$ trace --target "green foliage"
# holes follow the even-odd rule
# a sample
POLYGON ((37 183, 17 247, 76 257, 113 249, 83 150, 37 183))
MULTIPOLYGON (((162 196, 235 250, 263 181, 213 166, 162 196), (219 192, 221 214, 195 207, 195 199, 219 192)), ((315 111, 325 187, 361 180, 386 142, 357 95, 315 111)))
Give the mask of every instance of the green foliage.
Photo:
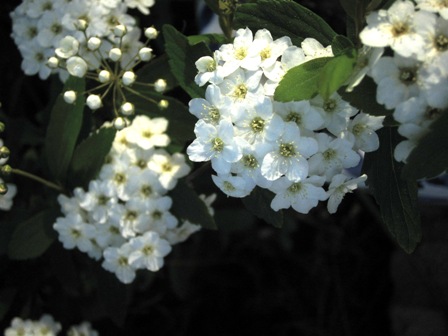
MULTIPOLYGON (((166 91, 168 91, 178 86, 177 80, 171 72, 166 70, 169 68, 168 59, 167 55, 162 55, 152 60, 146 64, 136 72, 137 80, 143 83, 153 83, 157 80, 161 78, 165 80, 167 84, 166 91)), ((138 86, 134 84, 133 88, 135 89, 138 86)))
POLYGON ((353 71, 356 61, 354 55, 342 54, 331 59, 324 65, 320 73, 318 81, 318 91, 321 96, 325 99, 327 99, 343 85, 350 77, 353 71))
POLYGON ((314 59, 290 69, 285 75, 277 87, 274 96, 274 100, 282 102, 297 101, 310 99, 315 96, 318 92, 321 81, 321 73, 324 66, 334 57, 323 57, 314 59))
POLYGON ((179 220, 187 220, 192 223, 196 224, 208 229, 216 230, 217 228, 216 224, 213 218, 209 213, 207 207, 194 190, 186 184, 183 180, 179 180, 176 186, 169 194, 172 197, 173 203, 171 211, 179 220))
POLYGON ((299 46, 304 39, 309 37, 314 38, 325 46, 330 45, 336 34, 330 26, 320 17, 306 8, 290 0, 260 0, 256 3, 245 4, 238 7, 235 14, 234 27, 235 29, 248 27, 254 31, 261 29, 265 29, 269 30, 274 38, 289 36, 293 44, 299 46))
POLYGON ((356 55, 356 51, 354 46, 352 42, 346 37, 342 35, 336 35, 333 39, 331 44, 332 48, 332 51, 335 56, 343 55, 347 55, 353 57, 357 56, 356 55))
POLYGON ((219 45, 224 44, 228 42, 225 36, 221 34, 205 34, 201 35, 196 35, 188 36, 187 38, 190 45, 195 45, 202 42, 206 43, 208 45, 212 45, 214 44, 219 45))
POLYGON ((78 186, 87 189, 89 182, 96 178, 104 162, 105 158, 110 151, 113 141, 115 137, 116 131, 113 127, 103 127, 94 133, 77 146, 73 154, 73 157, 69 169, 69 174, 70 178, 69 185, 71 189, 78 186))
POLYGON ((266 189, 256 187, 251 193, 250 195, 242 199, 243 203, 248 210, 252 213, 259 218, 264 220, 275 227, 280 228, 284 225, 284 218, 283 211, 281 210, 277 212, 272 209, 270 205, 272 200, 274 196, 273 193, 266 189))
POLYGON ((46 251, 56 238, 57 235, 52 226, 60 212, 54 208, 49 208, 43 210, 32 217, 24 221, 17 226, 11 237, 8 247, 8 256, 12 259, 22 260, 35 258, 41 256, 46 251))
POLYGON ((390 128, 386 128, 378 131, 380 142, 380 147, 377 151, 366 154, 362 171, 368 175, 367 183, 380 208, 381 216, 389 231, 400 247, 408 253, 413 252, 421 240, 422 233, 421 232, 420 217, 417 204, 417 196, 418 188, 415 179, 406 179, 402 177, 403 164, 399 163, 394 160, 393 153, 395 147, 400 139, 395 130, 390 128))
POLYGON ((85 81, 82 79, 71 77, 67 81, 62 92, 58 97, 52 110, 45 140, 45 155, 47 164, 54 178, 61 183, 65 183, 67 172, 82 124, 84 107, 84 98, 81 93, 85 91, 85 81), (78 93, 77 98, 74 104, 67 104, 63 98, 63 93, 68 90, 73 90, 78 93))
POLYGON ((211 56, 212 54, 208 47, 203 43, 199 43, 192 45, 189 44, 188 38, 179 32, 171 25, 164 25, 162 30, 164 35, 166 52, 169 58, 169 66, 174 76, 178 81, 181 87, 189 94, 191 98, 195 98, 204 97, 205 93, 205 88, 197 86, 194 80, 197 73, 195 63, 199 58, 207 55, 211 56))
POLYGON ((433 178, 445 172, 448 168, 448 153, 447 149, 448 141, 448 115, 447 111, 443 111, 441 116, 431 124, 428 131, 419 141, 418 145, 410 154, 407 160, 407 163, 403 169, 403 177, 409 179, 433 178))

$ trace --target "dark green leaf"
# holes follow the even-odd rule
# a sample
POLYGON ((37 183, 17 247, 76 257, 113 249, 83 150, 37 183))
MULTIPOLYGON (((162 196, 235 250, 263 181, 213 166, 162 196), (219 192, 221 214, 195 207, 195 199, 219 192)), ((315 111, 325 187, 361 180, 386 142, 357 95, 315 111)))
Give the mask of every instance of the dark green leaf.
POLYGON ((55 104, 52 110, 45 140, 45 155, 48 166, 54 178, 61 183, 65 183, 67 171, 76 143, 82 124, 84 105, 84 98, 82 94, 85 90, 85 81, 82 79, 71 77, 67 81, 62 92, 57 99, 55 104), (63 98, 63 93, 68 90, 73 90, 77 92, 77 98, 74 104, 67 104, 63 98))
POLYGON ((349 102, 353 106, 371 115, 378 116, 384 116, 391 115, 393 111, 386 110, 384 106, 379 104, 376 100, 376 91, 377 87, 373 80, 369 77, 365 77, 358 86, 356 86, 352 92, 347 92, 342 89, 340 93, 343 99, 349 102))
POLYGON ((179 180, 175 188, 169 192, 171 197, 172 197, 173 203, 171 211, 179 220, 187 220, 194 224, 200 225, 205 228, 216 230, 217 228, 216 224, 213 218, 209 213, 205 204, 199 197, 195 191, 186 184, 183 180, 179 180))
POLYGON ((138 93, 138 95, 130 93, 126 95, 128 101, 134 103, 136 114, 144 114, 152 118, 159 117, 167 118, 169 122, 167 133, 175 144, 183 146, 185 142, 194 138, 194 126, 197 120, 189 111, 187 107, 177 99, 167 96, 145 90, 137 91, 141 89, 135 87, 131 90, 138 93), (162 109, 158 106, 158 102, 163 99, 167 100, 169 103, 168 108, 162 109))
MULTIPOLYGON (((154 59, 137 71, 137 81, 140 83, 153 83, 157 80, 161 78, 165 80, 167 84, 166 92, 168 91, 179 85, 178 84, 177 80, 169 70, 168 58, 167 55, 161 55, 154 59)), ((141 87, 136 82, 133 87, 141 87)), ((149 90, 146 85, 141 89, 149 90)))
POLYGON ((14 287, 5 287, 7 288, 2 288, 0 291, 0 320, 3 320, 5 316, 8 312, 10 308, 10 307, 13 303, 17 293, 18 288, 14 287))
POLYGON ((168 54, 170 69, 182 88, 193 98, 205 97, 205 87, 200 87, 195 83, 194 79, 197 74, 197 70, 195 63, 200 57, 207 56, 211 56, 212 54, 208 47, 204 43, 200 43, 190 46, 187 37, 180 33, 173 27, 169 25, 164 25, 163 30, 166 52, 168 54))
POLYGON ((245 4, 238 7, 235 15, 234 26, 235 29, 248 27, 254 31, 261 29, 265 29, 269 30, 274 38, 289 36, 293 44, 299 46, 304 39, 309 37, 317 40, 325 46, 330 45, 336 33, 332 29, 324 20, 314 13, 306 8, 290 0, 260 0, 255 4, 245 4))
POLYGON ((353 43, 346 37, 342 35, 338 35, 336 36, 335 36, 331 43, 332 47, 333 54, 336 56, 342 55, 346 55, 351 57, 355 57, 355 53, 356 53, 353 43))
POLYGON ((323 68, 333 57, 323 57, 314 59, 293 68, 288 71, 280 82, 275 92, 274 99, 281 102, 297 101, 310 99, 315 96, 318 92, 321 72, 323 68))
POLYGON ((412 179, 405 179, 401 176, 403 165, 395 161, 393 155, 394 149, 400 138, 395 129, 387 128, 382 128, 378 133, 380 140, 380 147, 377 151, 366 154, 363 167, 363 171, 369 176, 367 182, 370 190, 373 194, 380 208, 381 216, 388 229, 401 248, 408 253, 412 253, 421 240, 422 233, 421 232, 420 217, 417 204, 417 195, 418 189, 416 181, 412 179))
POLYGON ((54 231, 52 227, 59 213, 59 211, 53 208, 42 210, 42 211, 25 221, 19 224, 13 233, 8 248, 8 254, 11 259, 24 260, 38 257, 45 252, 57 237, 56 231, 54 231))
POLYGON ((220 46, 218 45, 224 44, 228 42, 225 36, 221 34, 205 34, 201 35, 196 35, 188 36, 188 41, 190 45, 195 45, 201 42, 203 42, 207 44, 208 45, 212 45, 214 44, 220 46))
POLYGON ((318 91, 321 96, 325 99, 327 99, 343 85, 350 77, 353 71, 354 67, 356 63, 355 58, 344 54, 343 55, 337 56, 329 60, 324 66, 320 73, 318 81, 318 91))
POLYGON ((433 178, 445 172, 448 168, 448 131, 448 115, 447 111, 443 111, 441 116, 430 125, 428 133, 421 138, 417 146, 410 154, 403 170, 403 175, 405 178, 412 179, 433 178))
POLYGON ((242 199, 243 203, 248 210, 256 216, 277 228, 281 228, 284 223, 284 216, 282 210, 276 212, 272 209, 270 205, 274 196, 274 194, 268 190, 257 187, 251 192, 250 195, 242 199))
POLYGON ((96 178, 104 162, 105 158, 110 151, 116 132, 115 128, 111 127, 103 127, 91 135, 76 147, 70 166, 70 179, 69 184, 71 188, 78 187, 88 188, 87 187, 90 181, 96 178))
POLYGON ((218 0, 204 0, 205 2, 208 6, 215 14, 219 15, 220 12, 219 7, 218 0))

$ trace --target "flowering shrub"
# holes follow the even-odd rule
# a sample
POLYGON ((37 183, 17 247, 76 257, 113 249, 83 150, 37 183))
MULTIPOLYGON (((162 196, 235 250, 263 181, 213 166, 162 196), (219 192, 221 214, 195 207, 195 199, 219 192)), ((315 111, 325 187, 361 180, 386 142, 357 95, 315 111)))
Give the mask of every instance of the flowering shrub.
MULTIPOLYGON (((316 213, 336 216, 345 196, 357 189, 369 190, 379 206, 379 215, 398 245, 410 254, 422 239, 417 202, 418 180, 434 178, 446 171, 448 160, 445 149, 448 97, 448 33, 446 1, 405 0, 360 2, 355 0, 340 0, 348 21, 347 36, 336 33, 321 17, 291 0, 228 1, 220 0, 204 1, 219 19, 222 33, 197 35, 183 34, 168 19, 147 17, 157 6, 154 0, 25 0, 10 13, 12 38, 22 59, 22 72, 53 82, 47 108, 26 122, 32 141, 20 138, 16 145, 13 112, 5 110, 0 130, 6 134, 0 141, 0 206, 8 220, 3 251, 12 260, 42 260, 60 254, 59 266, 71 258, 82 258, 68 265, 79 271, 80 285, 72 292, 99 297, 103 284, 121 287, 121 282, 138 291, 153 282, 154 272, 163 270, 165 264, 199 229, 218 229, 216 210, 235 204, 231 198, 240 198, 246 210, 234 216, 253 216, 279 228, 301 216, 316 213), (20 187, 26 178, 42 185, 41 195, 20 187)), ((58 334, 62 326, 47 316, 38 322, 14 318, 5 335, 58 334)), ((87 323, 69 329, 67 335, 97 335, 87 323)), ((23 310, 23 316, 37 315, 23 310)))

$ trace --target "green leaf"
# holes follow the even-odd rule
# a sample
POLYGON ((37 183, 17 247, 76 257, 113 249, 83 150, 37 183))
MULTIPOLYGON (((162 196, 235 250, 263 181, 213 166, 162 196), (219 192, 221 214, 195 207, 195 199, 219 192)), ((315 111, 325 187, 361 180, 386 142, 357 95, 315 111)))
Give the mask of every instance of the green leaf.
POLYGON ((318 91, 320 80, 321 72, 323 68, 333 57, 323 57, 314 59, 293 68, 288 71, 280 82, 274 94, 274 100, 282 102, 297 101, 310 99, 316 95, 318 91))
MULTIPOLYGON (((166 92, 179 85, 178 84, 177 80, 174 76, 169 70, 168 56, 164 54, 152 60, 136 72, 137 80, 139 82, 147 84, 148 83, 153 83, 157 80, 161 78, 165 80, 167 84, 166 92)), ((140 87, 136 82, 133 87, 140 87)), ((148 90, 148 86, 144 86, 144 90, 148 90)))
POLYGON ((354 57, 356 56, 355 52, 356 54, 355 48, 352 42, 346 37, 342 35, 339 35, 335 36, 331 43, 334 56, 345 55, 349 56, 354 57))
POLYGON ((212 54, 208 47, 203 43, 199 43, 192 46, 188 43, 187 37, 180 33, 172 26, 168 25, 164 25, 162 30, 165 38, 165 48, 169 58, 170 69, 182 88, 189 94, 191 98, 195 98, 204 97, 205 93, 205 87, 200 87, 195 83, 194 79, 197 74, 195 63, 200 57, 207 56, 211 56, 212 54))
POLYGON ((396 162, 393 156, 394 149, 400 138, 394 129, 388 128, 382 128, 378 133, 380 140, 380 147, 377 151, 366 154, 363 167, 363 171, 368 175, 367 183, 380 208, 381 216, 389 231, 400 247, 408 253, 413 252, 421 240, 422 235, 417 200, 418 187, 416 181, 412 179, 403 179, 402 174, 403 164, 396 162))
POLYGON ((111 127, 102 127, 78 145, 74 152, 70 167, 70 182, 69 184, 71 188, 78 187, 88 188, 87 187, 90 181, 96 178, 105 160, 105 158, 110 151, 116 132, 115 128, 111 127))
POLYGON ((48 208, 19 224, 13 233, 8 248, 8 256, 12 259, 22 260, 35 258, 41 256, 50 246, 57 237, 56 231, 54 231, 52 227, 56 219, 59 214, 59 210, 54 208, 48 208))
POLYGON ((84 98, 82 94, 85 90, 85 83, 84 79, 70 77, 67 81, 62 92, 58 97, 52 110, 45 140, 45 155, 48 166, 54 178, 61 183, 65 183, 66 176, 68 167, 71 160, 72 156, 82 124, 84 105, 84 98), (73 90, 77 92, 77 98, 74 104, 67 104, 63 98, 63 93, 68 90, 73 90))
POLYGON ((221 34, 205 34, 201 35, 196 35, 188 36, 187 38, 190 45, 195 45, 199 43, 203 42, 208 45, 214 45, 212 44, 219 45, 224 44, 228 42, 225 36, 221 34))
POLYGON ((330 45, 336 33, 332 29, 322 18, 306 8, 290 0, 260 0, 256 3, 245 4, 238 7, 235 15, 234 24, 235 29, 248 27, 254 31, 261 29, 265 29, 269 30, 274 38, 289 36, 293 44, 299 46, 304 39, 308 37, 314 38, 325 46, 330 45))
POLYGON ((219 15, 220 12, 219 7, 218 0, 204 0, 205 2, 208 6, 215 14, 219 15))
POLYGON ((209 213, 207 207, 194 190, 187 185, 183 180, 179 180, 176 186, 169 194, 172 197, 173 203, 172 207, 170 211, 180 220, 187 220, 192 223, 199 225, 207 229, 211 229, 216 230, 217 228, 216 224, 213 218, 209 213))
POLYGON ((167 133, 170 136, 172 143, 183 146, 185 142, 195 138, 194 131, 194 126, 197 120, 189 111, 185 104, 174 98, 153 92, 147 92, 147 90, 141 90, 135 87, 133 89, 137 94, 127 93, 126 97, 128 101, 134 104, 136 114, 143 114, 152 118, 161 117, 168 119, 169 123, 167 133), (168 108, 162 109, 158 106, 158 102, 163 99, 167 100, 169 103, 168 108))
POLYGON ((378 116, 387 116, 392 114, 392 111, 388 110, 382 105, 379 104, 376 100, 376 94, 377 86, 374 82, 370 77, 365 77, 358 86, 356 86, 352 92, 346 92, 344 89, 339 92, 343 99, 349 102, 353 106, 371 115, 378 116))
POLYGON ((337 56, 328 61, 324 66, 320 73, 318 80, 318 91, 321 96, 325 99, 327 99, 343 85, 350 77, 353 71, 356 62, 355 58, 342 54, 344 55, 337 56))
POLYGON ((282 210, 276 212, 272 209, 270 205, 274 197, 273 193, 266 189, 256 187, 251 193, 250 195, 242 199, 243 203, 248 210, 257 217, 278 228, 282 227, 284 223, 284 216, 282 210))
POLYGON ((403 170, 403 177, 405 178, 412 179, 433 178, 445 172, 448 168, 448 131, 448 111, 443 111, 441 116, 430 125, 428 132, 419 141, 418 145, 410 154, 403 170))

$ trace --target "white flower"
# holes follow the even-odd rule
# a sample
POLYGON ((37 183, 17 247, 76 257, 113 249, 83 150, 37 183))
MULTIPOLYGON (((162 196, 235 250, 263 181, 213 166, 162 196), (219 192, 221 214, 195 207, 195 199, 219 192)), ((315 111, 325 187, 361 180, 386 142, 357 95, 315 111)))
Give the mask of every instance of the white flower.
POLYGON ((251 104, 257 100, 259 95, 262 93, 263 88, 260 83, 263 73, 262 71, 245 71, 241 69, 237 69, 237 70, 227 77, 225 79, 222 83, 219 84, 222 94, 226 95, 233 99, 234 103, 247 103, 251 104))
POLYGON ((81 324, 77 325, 71 326, 67 333, 68 336, 99 336, 98 332, 93 329, 92 328, 90 323, 88 322, 82 322, 81 324))
POLYGON ((421 10, 438 13, 443 19, 448 20, 448 7, 445 0, 415 0, 417 4, 417 7, 421 9, 421 10))
MULTIPOLYGON (((354 139, 354 145, 355 149, 359 149, 365 152, 371 152, 377 150, 379 147, 379 140, 378 136, 376 132, 378 129, 382 128, 383 124, 384 116, 373 116, 360 112, 354 119, 349 122, 348 130, 347 134, 353 135, 354 139)), ((350 136, 347 140, 351 141, 350 136)))
POLYGON ((79 197, 79 206, 85 210, 89 212, 89 216, 95 223, 99 223, 101 224, 106 222, 108 218, 108 212, 111 207, 118 202, 115 191, 112 186, 108 181, 93 180, 89 182, 88 191, 79 197))
POLYGON ((169 230, 165 233, 164 238, 172 245, 182 242, 183 242, 189 238, 192 234, 200 230, 201 226, 200 225, 192 224, 192 223, 188 221, 184 221, 182 225, 169 230))
POLYGON ((125 0, 125 2, 128 8, 136 8, 142 13, 146 15, 148 15, 150 11, 149 10, 148 8, 153 6, 155 2, 155 0, 125 0))
MULTIPOLYGON (((8 211, 12 208, 13 204, 13 199, 17 193, 17 189, 16 185, 8 183, 7 182, 6 186, 8 190, 7 190, 6 194, 2 195, 0 195, 0 210, 7 211, 8 211)), ((2 179, 0 179, 0 183, 4 183, 2 179)))
POLYGON ((291 181, 285 177, 283 177, 273 182, 272 187, 268 188, 276 194, 271 203, 271 208, 275 211, 282 209, 287 209, 291 207, 295 210, 300 213, 306 214, 320 202, 327 199, 327 194, 323 188, 324 178, 317 176, 311 176, 311 177, 295 182, 291 181))
POLYGON ((216 127, 201 120, 196 123, 194 131, 197 138, 187 147, 187 153, 190 159, 195 162, 202 162, 211 160, 212 166, 219 174, 224 174, 230 172, 231 163, 238 161, 242 157, 241 149, 235 141, 233 125, 228 120, 221 120, 216 127))
POLYGON ((257 51, 258 49, 261 60, 260 67, 266 69, 272 67, 277 60, 283 53, 286 49, 292 45, 291 39, 286 36, 279 38, 274 41, 270 32, 266 29, 261 29, 256 32, 253 43, 257 51))
POLYGON ((187 175, 190 171, 190 167, 186 163, 185 156, 180 153, 174 153, 172 156, 163 150, 155 151, 148 163, 148 167, 151 171, 155 172, 159 175, 159 179, 160 183, 165 189, 170 190, 174 188, 176 184, 178 179, 183 177, 187 175))
POLYGON ((345 194, 350 193, 354 190, 361 184, 365 182, 368 176, 364 174, 356 178, 352 179, 348 176, 344 174, 338 174, 333 177, 328 189, 328 193, 329 197, 328 201, 327 206, 329 213, 334 214, 345 195, 345 194))
POLYGON ((424 97, 425 97, 429 105, 435 108, 444 109, 448 107, 448 69, 447 65, 448 59, 448 53, 445 52, 441 55, 422 67, 419 73, 419 79, 420 79, 424 97))
POLYGON ((254 181, 250 178, 237 176, 233 176, 229 174, 222 174, 218 175, 212 175, 213 182, 227 195, 233 197, 241 198, 245 197, 250 194, 250 192, 254 189, 255 185, 254 181))
POLYGON ((375 48, 366 46, 362 46, 362 47, 358 52, 358 56, 356 64, 352 74, 347 81, 347 85, 346 92, 352 92, 355 87, 360 84, 365 75, 369 74, 372 68, 384 53, 384 48, 375 48))
POLYGON ((59 41, 63 36, 63 35, 68 33, 66 31, 63 27, 60 20, 60 13, 54 11, 50 11, 52 12, 47 12, 39 19, 38 24, 38 31, 37 40, 40 45, 47 48, 57 46, 59 41))
POLYGON ((164 257, 169 254, 171 250, 171 246, 165 239, 161 239, 157 233, 153 232, 146 232, 143 236, 137 237, 130 240, 129 244, 133 251, 129 256, 129 261, 132 266, 138 269, 147 269, 154 272, 163 267, 164 261, 164 257))
POLYGON ((210 84, 207 88, 205 94, 205 99, 201 98, 195 98, 189 101, 189 111, 195 116, 199 119, 203 119, 206 123, 218 124, 221 119, 224 118, 231 119, 231 103, 232 103, 230 98, 222 94, 220 89, 217 85, 210 84))
POLYGON ((195 77, 195 82, 198 86, 202 86, 209 82, 213 84, 218 84, 222 82, 225 77, 229 75, 234 71, 230 68, 224 68, 220 63, 219 52, 215 51, 212 57, 208 56, 204 56, 198 59, 195 63, 196 69, 199 71, 195 77))
POLYGON ((323 126, 324 122, 323 118, 316 109, 312 108, 308 100, 304 100, 300 101, 296 101, 284 103, 274 101, 273 106, 274 112, 282 117, 285 122, 289 122, 294 123, 300 128, 301 132, 314 131, 319 129, 323 126))
POLYGON ((284 132, 283 133, 274 146, 274 150, 268 153, 264 158, 261 167, 261 174, 267 179, 273 181, 284 175, 291 181, 296 181, 304 179, 307 177, 309 168, 307 158, 316 153, 318 149, 317 141, 313 138, 307 137, 301 137, 299 128, 295 124, 287 123, 284 128, 284 132))
POLYGON ((65 249, 72 249, 76 247, 83 252, 87 252, 93 248, 91 239, 95 237, 95 229, 92 225, 85 223, 82 217, 78 214, 74 213, 70 213, 65 217, 61 217, 57 218, 56 223, 52 226, 59 234, 59 241, 61 241, 65 249))
POLYGON ((102 264, 103 268, 115 274, 120 281, 126 284, 130 283, 134 280, 136 275, 134 267, 130 265, 129 258, 130 255, 133 251, 132 247, 128 244, 123 244, 120 248, 110 247, 105 249, 103 254, 104 256, 104 261, 102 264))
POLYGON ((155 147, 166 147, 170 141, 169 137, 165 133, 168 126, 168 120, 162 117, 150 119, 150 118, 144 115, 137 115, 134 119, 131 127, 127 136, 127 140, 132 143, 144 149, 149 149, 155 147))
POLYGON ((302 41, 301 46, 304 52, 306 61, 317 58, 324 57, 330 57, 334 56, 333 54, 331 45, 327 46, 328 47, 323 47, 323 45, 315 39, 313 38, 306 38, 302 41))

